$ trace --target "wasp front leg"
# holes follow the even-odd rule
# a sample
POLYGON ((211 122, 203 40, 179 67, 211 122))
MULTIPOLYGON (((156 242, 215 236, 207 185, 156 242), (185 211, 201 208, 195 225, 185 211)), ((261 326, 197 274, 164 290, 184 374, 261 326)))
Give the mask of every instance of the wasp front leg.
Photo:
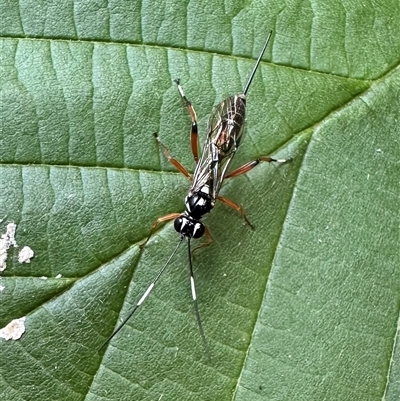
POLYGON ((207 226, 204 226, 205 230, 204 235, 206 237, 206 241, 200 244, 194 248, 191 252, 191 254, 194 260, 194 253, 205 247, 207 247, 211 245, 213 241, 213 239, 209 230, 207 226))
POLYGON ((178 213, 171 213, 157 219, 152 225, 150 232, 144 243, 140 244, 139 248, 140 246, 141 250, 147 243, 151 237, 154 233, 157 227, 160 223, 166 222, 174 219, 180 216, 182 214, 178 213))

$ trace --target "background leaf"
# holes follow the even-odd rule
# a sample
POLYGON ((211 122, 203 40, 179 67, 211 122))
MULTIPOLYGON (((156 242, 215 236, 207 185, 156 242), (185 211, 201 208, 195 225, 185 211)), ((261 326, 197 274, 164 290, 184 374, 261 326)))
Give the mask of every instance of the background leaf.
POLYGON ((2 327, 12 319, 27 315, 25 335, 18 341, 0 343, 2 360, 0 393, 3 400, 322 400, 397 400, 400 393, 399 313, 400 309, 399 217, 400 13, 398 1, 362 3, 329 1, 306 3, 294 0, 261 2, 150 2, 96 1, 66 2, 0 1, 1 68, 0 197, 1 234, 9 221, 17 223, 17 243, 30 246, 36 253, 30 265, 17 263, 18 248, 10 248, 0 294, 2 327), (157 216, 182 210, 188 182, 164 160, 151 134, 156 131, 175 156, 193 172, 188 136, 190 121, 172 79, 179 77, 199 116, 202 140, 212 106, 242 89, 269 30, 275 32, 248 96, 247 135, 235 159, 236 166, 262 155, 293 156, 293 162, 280 166, 261 165, 246 175, 229 181, 221 193, 243 205, 256 230, 251 232, 234 212, 219 204, 206 220, 215 242, 195 255, 195 265, 200 307, 211 352, 211 362, 205 356, 190 303, 186 253, 183 248, 141 311, 100 354, 98 347, 133 306, 177 243, 177 235, 169 223, 159 230, 142 252, 138 247, 157 216))

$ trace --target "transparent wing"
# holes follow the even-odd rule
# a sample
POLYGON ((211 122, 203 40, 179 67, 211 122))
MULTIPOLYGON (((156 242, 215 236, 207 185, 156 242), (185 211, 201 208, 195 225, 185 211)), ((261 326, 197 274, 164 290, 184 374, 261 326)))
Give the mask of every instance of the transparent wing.
POLYGON ((204 191, 208 186, 209 194, 215 202, 229 165, 239 145, 242 136, 245 119, 245 105, 246 100, 245 95, 237 95, 228 98, 216 106, 211 115, 209 121, 207 138, 202 153, 195 170, 191 190, 192 194, 201 190, 204 191))

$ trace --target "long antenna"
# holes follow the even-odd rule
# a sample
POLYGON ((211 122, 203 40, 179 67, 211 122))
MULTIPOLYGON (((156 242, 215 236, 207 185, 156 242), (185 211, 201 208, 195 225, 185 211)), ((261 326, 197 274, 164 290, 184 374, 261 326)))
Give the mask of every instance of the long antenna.
POLYGON ((248 80, 246 85, 243 90, 243 94, 246 95, 258 67, 265 51, 271 37, 272 33, 272 31, 270 31, 266 39, 266 41, 258 58, 254 66, 250 76, 248 80))
POLYGON ((136 305, 128 315, 113 332, 104 342, 99 349, 99 351, 118 333, 127 322, 135 313, 149 294, 163 273, 173 257, 177 251, 184 237, 182 235, 177 245, 165 264, 160 270, 153 281, 144 293, 136 305))
POLYGON ((208 344, 205 335, 204 330, 201 319, 198 306, 196 292, 195 287, 195 283, 193 270, 192 257, 190 243, 190 238, 188 238, 188 256, 189 260, 190 280, 191 288, 193 304, 194 309, 199 329, 200 335, 202 339, 203 344, 208 360, 210 360, 210 354, 208 344))

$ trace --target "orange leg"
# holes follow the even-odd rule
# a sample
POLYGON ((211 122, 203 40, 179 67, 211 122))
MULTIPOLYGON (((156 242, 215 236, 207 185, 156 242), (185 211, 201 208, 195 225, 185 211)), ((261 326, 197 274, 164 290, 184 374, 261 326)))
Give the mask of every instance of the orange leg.
POLYGON ((154 232, 159 224, 165 222, 172 220, 180 216, 182 214, 180 213, 171 213, 157 219, 153 224, 151 228, 150 233, 146 239, 145 242, 140 245, 141 250, 145 245, 146 245, 150 238, 154 233, 154 232))
POLYGON ((246 215, 243 208, 242 207, 231 200, 227 198, 220 196, 219 196, 216 198, 228 206, 232 208, 241 214, 242 217, 245 221, 250 227, 252 229, 254 229, 254 226, 251 224, 246 215))
POLYGON ((206 225, 205 227, 205 231, 204 235, 206 236, 207 240, 207 241, 195 247, 192 251, 192 256, 194 259, 194 253, 204 247, 210 246, 212 244, 213 240, 210 232, 206 225))
POLYGON ((252 169, 256 166, 261 162, 271 162, 284 163, 291 160, 292 159, 274 159, 268 156, 262 156, 262 157, 247 163, 240 167, 227 174, 224 179, 235 177, 246 173, 252 169))
POLYGON ((176 79, 175 82, 177 85, 179 93, 182 98, 183 99, 188 110, 192 120, 191 132, 190 136, 191 144, 191 148, 194 159, 197 165, 198 159, 198 150, 199 146, 198 139, 198 131, 197 116, 195 111, 191 103, 187 98, 183 91, 182 87, 181 87, 179 79, 176 79))
POLYGON ((179 171, 188 178, 189 181, 192 181, 192 177, 190 174, 182 164, 176 159, 172 157, 168 149, 161 141, 157 133, 154 133, 154 135, 165 156, 172 165, 179 171))

